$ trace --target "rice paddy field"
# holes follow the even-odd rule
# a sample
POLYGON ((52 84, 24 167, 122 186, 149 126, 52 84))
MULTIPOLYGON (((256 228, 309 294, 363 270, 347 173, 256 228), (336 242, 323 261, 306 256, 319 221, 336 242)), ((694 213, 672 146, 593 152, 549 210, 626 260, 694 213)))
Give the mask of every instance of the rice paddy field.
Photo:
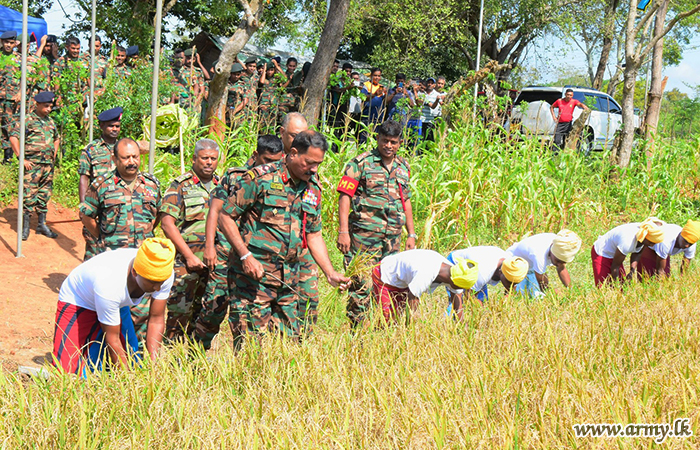
MULTIPOLYGON (((0 449, 313 449, 633 449, 644 448, 697 449, 700 441, 694 436, 576 437, 574 424, 669 424, 685 418, 691 432, 700 431, 700 312, 697 262, 683 275, 678 274, 679 260, 673 261, 672 278, 598 289, 594 288, 589 253, 596 236, 621 223, 642 220, 651 214, 678 225, 700 216, 699 141, 668 144, 658 139, 649 152, 637 151, 629 168, 623 171, 610 164, 608 154, 599 152, 586 158, 576 153, 553 155, 539 142, 507 139, 489 130, 464 126, 443 134, 442 140, 421 157, 411 157, 413 202, 419 246, 443 252, 474 245, 495 245, 505 248, 528 234, 572 229, 581 236, 585 245, 570 267, 573 285, 565 290, 552 270, 548 295, 535 301, 493 289, 487 302, 468 304, 462 323, 445 316, 445 290, 424 296, 413 320, 383 327, 377 318, 367 328, 351 331, 344 314, 346 297, 323 282, 319 325, 300 344, 273 337, 249 343, 235 354, 227 331, 217 338, 214 349, 206 355, 182 343, 168 348, 156 363, 79 379, 53 372, 48 379, 28 379, 16 373, 0 371, 0 449)), ((324 235, 336 267, 341 267, 341 255, 334 249, 337 229, 335 186, 346 161, 362 150, 339 140, 340 152, 328 154, 319 174, 324 187, 324 235)), ((228 162, 233 163, 244 156, 230 143, 228 162)))

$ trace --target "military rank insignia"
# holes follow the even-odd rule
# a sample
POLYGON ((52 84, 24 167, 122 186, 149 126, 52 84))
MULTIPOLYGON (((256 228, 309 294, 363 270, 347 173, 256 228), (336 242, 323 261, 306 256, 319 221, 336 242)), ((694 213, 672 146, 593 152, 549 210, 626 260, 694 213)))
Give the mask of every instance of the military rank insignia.
POLYGON ((302 203, 306 203, 315 206, 317 206, 319 200, 317 195, 313 192, 309 190, 306 190, 303 195, 302 199, 302 203))

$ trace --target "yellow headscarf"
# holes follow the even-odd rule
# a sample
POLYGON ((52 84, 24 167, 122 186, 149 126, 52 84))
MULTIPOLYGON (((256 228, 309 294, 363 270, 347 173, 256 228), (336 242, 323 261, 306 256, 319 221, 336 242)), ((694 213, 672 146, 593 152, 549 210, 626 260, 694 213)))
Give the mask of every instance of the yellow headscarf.
POLYGON ((692 245, 696 243, 700 237, 700 221, 694 221, 689 219, 688 221, 681 231, 681 235, 686 241, 692 245))
POLYGON ((650 217, 643 222, 639 227, 639 230, 637 234, 637 241, 642 242, 646 239, 655 244, 663 242, 664 238, 664 233, 662 227, 661 228, 662 223, 660 220, 654 217, 650 217))
POLYGON ((516 284, 521 282, 526 276, 529 269, 529 265, 523 258, 519 257, 508 257, 502 262, 501 270, 506 278, 511 282, 516 284))
POLYGON ((173 273, 174 260, 176 252, 174 245, 169 239, 163 238, 147 238, 141 245, 134 260, 133 267, 137 274, 150 281, 159 282, 167 280, 173 273))
POLYGON ((450 276, 455 285, 463 289, 470 289, 476 282, 478 278, 478 263, 471 260, 460 258, 456 258, 456 264, 450 268, 450 276))
POLYGON ((551 253, 558 259, 566 263, 572 262, 574 258, 581 248, 582 242, 581 238, 575 233, 567 229, 562 229, 554 239, 551 249, 551 253))

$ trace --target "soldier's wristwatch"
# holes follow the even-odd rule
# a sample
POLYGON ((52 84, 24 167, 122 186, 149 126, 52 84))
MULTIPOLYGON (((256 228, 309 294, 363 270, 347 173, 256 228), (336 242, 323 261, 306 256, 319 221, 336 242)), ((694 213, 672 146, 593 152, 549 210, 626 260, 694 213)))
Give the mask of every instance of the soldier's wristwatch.
POLYGON ((418 237, 417 234, 413 233, 409 234, 408 233, 408 238, 412 238, 416 239, 418 237))

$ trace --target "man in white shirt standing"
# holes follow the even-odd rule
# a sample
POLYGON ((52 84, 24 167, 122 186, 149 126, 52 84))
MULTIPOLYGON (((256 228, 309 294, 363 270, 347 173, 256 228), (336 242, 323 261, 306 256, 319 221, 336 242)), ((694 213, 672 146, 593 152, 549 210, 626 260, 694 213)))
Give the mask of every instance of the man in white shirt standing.
POLYGON ((581 248, 581 239, 572 231, 564 229, 557 233, 545 233, 533 235, 522 240, 513 245, 505 251, 510 255, 523 258, 528 264, 529 268, 527 276, 516 287, 516 291, 534 298, 541 297, 549 285, 549 280, 546 274, 547 267, 555 265, 558 275, 563 285, 568 288, 571 282, 566 264, 570 263, 581 248))
POLYGON ((102 253, 90 259, 74 269, 63 283, 60 289, 56 315, 56 325, 54 339, 54 364, 69 373, 85 374, 87 369, 99 368, 105 346, 113 363, 128 364, 127 345, 132 351, 138 349, 129 308, 139 303, 146 294, 152 294, 146 338, 146 346, 151 358, 155 359, 161 344, 165 325, 165 309, 172 285, 175 248, 171 240, 160 238, 149 238, 137 249, 124 248, 102 253))
POLYGON ((443 256, 435 251, 423 249, 413 249, 388 256, 382 259, 380 263, 373 268, 372 276, 374 297, 382 309, 385 319, 396 318, 405 308, 407 303, 412 311, 416 311, 420 296, 427 291, 431 292, 443 284, 452 293, 461 295, 464 289, 472 288, 478 277, 478 265, 472 261, 458 259, 455 264, 451 263, 443 256))
POLYGON ((655 275, 662 276, 660 275, 670 276, 670 256, 682 253, 683 257, 680 268, 682 274, 687 266, 694 257, 696 252, 696 243, 700 235, 700 222, 689 220, 684 227, 667 223, 662 226, 664 234, 664 241, 649 247, 645 247, 641 254, 638 273, 640 279, 642 276, 651 277, 655 275))
POLYGON ((595 242, 591 251, 594 280, 597 287, 601 286, 609 279, 623 281, 627 277, 635 276, 643 248, 652 246, 664 241, 663 223, 655 218, 649 218, 641 224, 634 223, 619 225, 598 238, 595 242), (630 254, 630 274, 627 276, 623 265, 626 256, 630 254))
MULTIPOLYGON (((503 250, 494 246, 477 246, 454 251, 447 256, 448 261, 453 263, 457 260, 464 259, 476 262, 478 266, 478 275, 477 280, 470 290, 467 290, 467 296, 473 295, 483 303, 488 297, 488 285, 495 286, 502 282, 508 296, 513 286, 524 280, 528 270, 528 264, 523 258, 510 256, 503 250)), ((453 295, 448 291, 450 302, 448 309, 448 315, 453 310, 460 320, 463 316, 463 299, 459 296, 453 295)))

